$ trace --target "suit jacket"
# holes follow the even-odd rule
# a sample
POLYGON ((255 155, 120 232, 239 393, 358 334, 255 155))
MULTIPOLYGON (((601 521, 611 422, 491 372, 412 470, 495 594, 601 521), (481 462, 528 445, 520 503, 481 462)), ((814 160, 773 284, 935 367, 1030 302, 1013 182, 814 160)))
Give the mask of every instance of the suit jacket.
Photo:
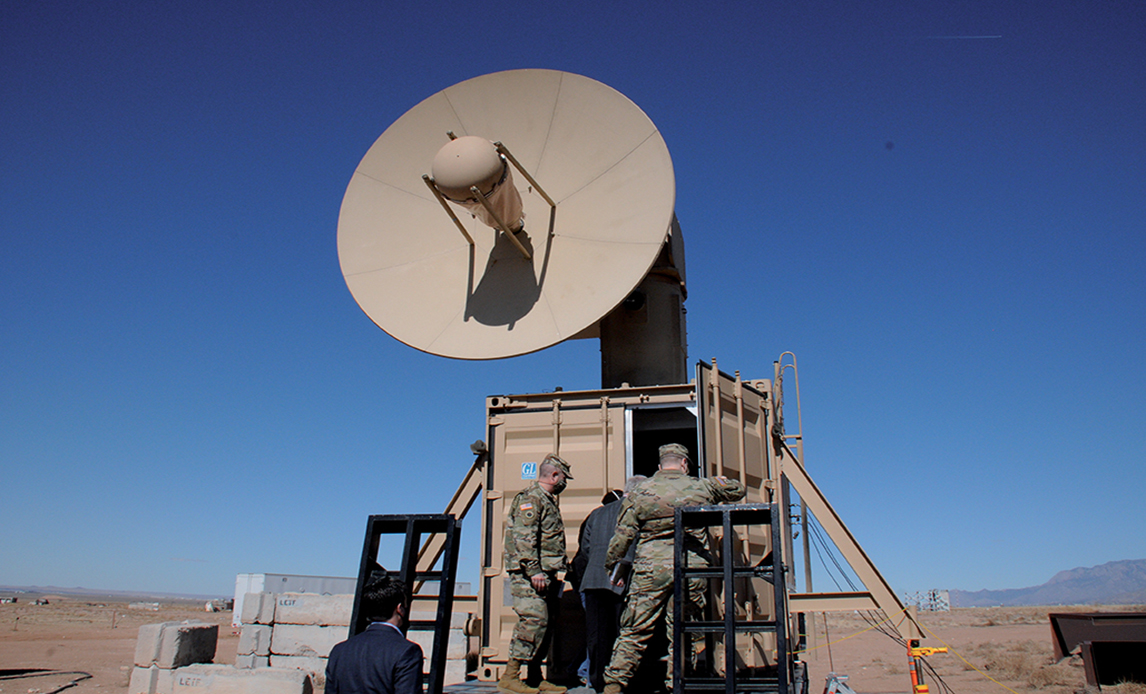
MULTIPOLYGON (((586 519, 581 528, 578 551, 573 562, 581 569, 578 589, 582 591, 591 590, 610 590, 618 594, 622 594, 625 588, 618 588, 611 583, 609 575, 605 568, 605 557, 616 527, 616 523, 621 507, 621 501, 617 500, 594 509, 586 519)), ((629 560, 633 558, 630 553, 629 560)))
POLYGON ((386 623, 374 622, 364 631, 333 647, 326 668, 325 694, 423 694, 422 679, 423 653, 419 645, 406 639, 397 629, 386 623))

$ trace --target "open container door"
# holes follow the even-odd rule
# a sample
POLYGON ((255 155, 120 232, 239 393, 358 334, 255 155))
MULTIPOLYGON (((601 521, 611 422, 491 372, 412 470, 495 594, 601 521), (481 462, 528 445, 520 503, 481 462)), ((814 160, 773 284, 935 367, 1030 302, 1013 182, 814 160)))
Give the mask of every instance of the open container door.
MULTIPOLYGON (((780 537, 790 540, 784 495, 780 494, 778 475, 770 455, 770 380, 743 381, 738 374, 733 376, 720 372, 716 366, 698 362, 696 373, 696 390, 701 458, 697 463, 697 474, 703 478, 721 475, 743 482, 747 492, 743 503, 766 504, 776 503, 780 511, 774 521, 781 524, 780 537)), ((739 579, 734 587, 736 604, 750 620, 774 621, 774 600, 773 586, 762 579, 739 579)), ((772 552, 772 539, 765 525, 738 529, 738 537, 734 538, 735 565, 756 566, 772 552)), ((776 640, 773 634, 738 635, 737 650, 747 667, 776 666, 776 640)), ((790 548, 785 546, 782 556, 791 557, 790 548)), ((714 600, 718 612, 722 601, 714 600)))

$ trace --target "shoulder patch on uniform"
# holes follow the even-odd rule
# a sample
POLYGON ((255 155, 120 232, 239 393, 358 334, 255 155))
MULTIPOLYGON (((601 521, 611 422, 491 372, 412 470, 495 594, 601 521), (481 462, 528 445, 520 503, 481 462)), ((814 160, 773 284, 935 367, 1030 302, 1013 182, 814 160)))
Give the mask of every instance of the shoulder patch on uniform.
POLYGON ((522 510, 529 510, 533 509, 533 504, 528 502, 526 503, 522 503, 519 508, 522 510))

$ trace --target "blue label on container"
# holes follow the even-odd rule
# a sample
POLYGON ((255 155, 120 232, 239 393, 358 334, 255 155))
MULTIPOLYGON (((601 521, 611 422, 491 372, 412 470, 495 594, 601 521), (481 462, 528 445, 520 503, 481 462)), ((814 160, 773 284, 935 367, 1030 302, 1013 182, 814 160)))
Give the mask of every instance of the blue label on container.
POLYGON ((521 479, 526 480, 530 480, 537 479, 538 475, 538 463, 534 462, 522 463, 521 472, 521 479))

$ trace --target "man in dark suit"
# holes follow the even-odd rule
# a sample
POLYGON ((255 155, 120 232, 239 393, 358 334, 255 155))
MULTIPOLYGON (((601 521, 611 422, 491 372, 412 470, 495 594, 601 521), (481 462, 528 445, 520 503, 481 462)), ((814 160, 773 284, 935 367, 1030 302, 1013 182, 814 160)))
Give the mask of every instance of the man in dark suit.
POLYGON ((419 645, 406 639, 401 628, 408 615, 408 606, 405 602, 405 584, 387 574, 372 580, 364 590, 360 607, 371 622, 366 630, 333 647, 326 668, 325 694, 422 694, 423 653, 419 645))
MULTIPOLYGON (((591 512, 581 526, 578 551, 573 561, 579 580, 576 585, 581 592, 585 609, 587 644, 589 660, 589 684, 598 692, 604 689, 604 669, 608 665, 618 633, 625 586, 615 584, 604 567, 607 550, 615 529, 623 498, 647 478, 639 475, 628 478, 623 494, 606 495, 602 505, 591 512)), ((630 566, 635 552, 635 544, 627 559, 630 566)))

